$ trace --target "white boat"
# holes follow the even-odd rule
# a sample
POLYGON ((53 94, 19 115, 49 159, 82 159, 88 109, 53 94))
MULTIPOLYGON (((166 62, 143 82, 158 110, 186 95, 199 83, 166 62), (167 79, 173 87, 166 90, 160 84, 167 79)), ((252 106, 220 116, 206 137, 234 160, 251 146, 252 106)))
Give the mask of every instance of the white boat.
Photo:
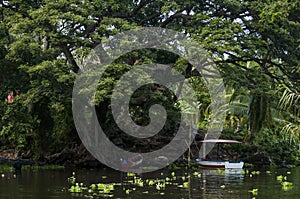
MULTIPOLYGON (((200 167, 207 168, 216 168, 235 169, 242 169, 244 165, 244 162, 234 162, 226 160, 219 160, 207 159, 199 158, 197 159, 196 160, 200 167)), ((235 140, 231 140, 213 139, 206 139, 208 140, 203 140, 202 143, 214 143, 218 144, 223 143, 242 143, 240 142, 235 140)))
POLYGON ((242 169, 244 165, 244 162, 233 162, 225 161, 225 169, 242 169))
POLYGON ((199 166, 206 168, 225 168, 225 161, 221 160, 208 160, 199 158, 195 160, 198 162, 199 166))

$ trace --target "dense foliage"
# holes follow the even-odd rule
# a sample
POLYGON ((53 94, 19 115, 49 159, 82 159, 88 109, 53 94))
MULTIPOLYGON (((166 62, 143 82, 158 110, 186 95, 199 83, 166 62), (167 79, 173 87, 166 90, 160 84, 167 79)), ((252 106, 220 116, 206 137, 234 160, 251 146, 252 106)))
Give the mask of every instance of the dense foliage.
MULTIPOLYGON (((227 91, 229 104, 223 136, 242 140, 251 143, 251 153, 268 153, 275 161, 280 162, 280 156, 286 157, 291 164, 297 163, 299 154, 300 122, 300 36, 300 3, 295 0, 257 0, 249 1, 239 0, 188 1, 174 0, 126 0, 122 1, 86 0, 54 0, 9 0, 0 2, 0 54, 1 84, 0 93, 1 97, 0 108, 0 145, 2 149, 13 148, 37 158, 59 151, 70 144, 79 142, 72 119, 71 102, 73 83, 83 60, 91 50, 109 36, 138 27, 162 27, 184 32, 197 41, 213 58, 223 76, 227 91), (12 90, 14 94, 14 100, 11 104, 7 97, 12 90)), ((106 73, 105 78, 99 84, 96 100, 99 120, 109 130, 118 130, 113 121, 109 106, 112 89, 119 77, 137 64, 152 63, 171 64, 190 81, 197 93, 201 115, 198 127, 205 131, 210 117, 210 98, 204 83, 201 78, 186 61, 174 54, 153 49, 147 49, 127 54, 116 60, 106 73)), ((155 91, 144 97, 141 91, 160 86, 149 85, 138 91, 132 102, 133 119, 139 124, 147 124, 148 118, 143 114, 151 104, 161 100, 164 95, 170 96, 162 103, 170 108, 171 120, 176 121, 178 105, 170 93, 155 91)), ((170 133, 171 127, 166 126, 164 130, 170 133)), ((169 122, 169 126, 176 126, 176 122, 169 122)))

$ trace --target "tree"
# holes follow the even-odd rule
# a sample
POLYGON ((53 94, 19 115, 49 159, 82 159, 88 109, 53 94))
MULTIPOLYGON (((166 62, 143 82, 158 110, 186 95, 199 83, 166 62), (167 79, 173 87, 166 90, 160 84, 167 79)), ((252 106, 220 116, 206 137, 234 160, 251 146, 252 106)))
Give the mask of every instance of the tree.
MULTIPOLYGON (((17 142, 9 142, 10 132, 14 131, 14 135, 26 134, 25 142, 29 142, 30 137, 40 138, 35 147, 44 146, 40 155, 48 151, 46 143, 53 143, 52 152, 65 146, 62 142, 68 142, 68 137, 76 138, 71 113, 71 97, 73 82, 81 66, 82 61, 93 48, 112 35, 141 26, 151 27, 155 26, 172 29, 185 33, 197 41, 213 58, 223 76, 226 86, 232 88, 238 93, 245 90, 252 103, 249 104, 249 120, 251 136, 255 136, 264 125, 270 117, 266 114, 279 98, 274 95, 279 86, 283 85, 295 93, 299 93, 300 86, 299 81, 300 72, 299 68, 300 46, 299 33, 300 29, 299 16, 300 6, 297 0, 243 1, 216 0, 199 2, 195 0, 181 1, 144 0, 106 1, 101 0, 89 1, 72 0, 68 1, 61 0, 54 2, 50 0, 31 1, 17 0, 0 1, 0 68, 2 72, 0 76, 2 85, 0 89, 1 96, 3 100, 11 90, 19 90, 21 100, 10 106, 3 101, 1 107, 1 133, 6 136, 0 141, 15 146, 17 142), (11 119, 12 112, 16 110, 22 119, 11 119), (18 124, 20 120, 24 121, 25 130, 18 124), (14 130, 7 130, 14 126, 14 130)), ((184 62, 178 55, 153 49, 148 49, 126 54, 113 64, 111 70, 106 71, 107 76, 99 86, 102 90, 97 93, 97 105, 99 121, 110 125, 109 101, 111 94, 111 88, 122 74, 137 64, 156 62, 172 65, 192 82, 202 106, 200 118, 204 118, 210 103, 209 96, 200 79, 201 74, 196 71, 191 64, 184 62)), ((147 109, 148 105, 139 106, 136 100, 134 111, 136 121, 147 122, 147 119, 141 117, 136 112, 147 109)), ((162 93, 153 92, 149 97, 154 97, 155 102, 162 93)), ((173 102, 168 104, 174 108, 177 103, 173 102)), ((21 148, 28 146, 23 144, 21 148)))

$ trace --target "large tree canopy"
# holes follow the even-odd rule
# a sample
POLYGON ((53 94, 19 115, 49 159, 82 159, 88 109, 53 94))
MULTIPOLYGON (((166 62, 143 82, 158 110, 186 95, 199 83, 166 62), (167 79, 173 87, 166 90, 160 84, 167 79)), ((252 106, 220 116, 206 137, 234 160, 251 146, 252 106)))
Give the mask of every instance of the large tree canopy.
MULTIPOLYGON (((241 110, 245 102, 249 113, 243 113, 248 119, 244 121, 252 136, 268 123, 270 128, 270 115, 280 98, 275 94, 287 89, 296 95, 300 93, 300 15, 300 2, 295 0, 256 0, 250 1, 224 0, 202 1, 190 0, 186 1, 176 0, 126 0, 122 1, 108 0, 56 0, 8 0, 0 2, 0 37, 1 101, 0 140, 5 146, 31 150, 39 150, 41 154, 50 153, 76 139, 71 110, 71 98, 73 83, 84 59, 93 48, 112 35, 138 27, 158 27, 167 28, 183 32, 194 39, 210 54, 217 65, 232 96, 231 102, 239 102, 241 110), (10 91, 20 91, 13 104, 8 104, 5 100, 10 91), (29 147, 26 143, 33 142, 29 147)), ((98 85, 101 92, 97 93, 97 106, 104 124, 110 125, 109 101, 112 89, 118 77, 139 63, 165 63, 173 66, 191 80, 197 92, 197 96, 201 105, 201 119, 209 118, 208 111, 210 100, 206 89, 193 67, 176 55, 151 49, 146 49, 125 55, 115 62, 103 82, 98 85)), ((146 102, 137 100, 132 103, 139 107, 135 111, 147 109, 148 105, 140 106, 146 102)), ((135 117, 137 122, 145 123, 138 113, 135 117)), ((176 109, 176 99, 167 104, 176 109)), ((152 97, 159 97, 159 93, 153 92, 152 97)), ((240 123, 243 116, 236 114, 240 123)), ((295 102, 299 107, 299 100, 295 102)))

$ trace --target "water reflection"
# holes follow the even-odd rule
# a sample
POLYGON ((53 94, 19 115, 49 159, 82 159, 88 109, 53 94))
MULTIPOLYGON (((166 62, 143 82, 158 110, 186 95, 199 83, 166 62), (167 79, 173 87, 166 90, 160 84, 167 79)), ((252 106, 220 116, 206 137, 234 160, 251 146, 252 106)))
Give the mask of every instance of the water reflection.
POLYGON ((202 184, 202 197, 203 199, 214 198, 225 198, 230 195, 230 192, 228 196, 228 194, 225 189, 228 184, 243 184, 244 178, 244 173, 243 169, 227 169, 223 170, 217 169, 201 169, 200 171, 202 175, 202 181, 201 186, 202 184))
POLYGON ((224 182, 237 182, 242 183, 244 179, 244 175, 245 173, 243 169, 205 169, 200 169, 200 172, 202 175, 203 180, 206 180, 218 178, 218 180, 224 180, 224 182))
MULTIPOLYGON (((202 199, 223 198, 230 199, 234 198, 239 199, 243 199, 255 197, 258 198, 281 198, 290 199, 299 198, 300 194, 300 168, 290 169, 287 175, 287 170, 281 169, 272 170, 271 172, 262 171, 258 174, 251 176, 251 171, 246 173, 242 170, 215 170, 201 169, 197 170, 179 169, 166 169, 133 177, 110 169, 88 170, 76 170, 76 181, 81 182, 87 187, 94 183, 105 183, 103 184, 116 183, 115 187, 110 196, 121 199, 129 198, 134 199, 152 199, 156 198, 191 199, 197 198, 202 199), (285 191, 281 188, 281 184, 275 178, 280 175, 286 176, 288 181, 293 183, 293 187, 290 191, 285 191), (258 196, 253 196, 249 190, 258 189, 258 196), (165 183, 165 187, 158 188, 155 183, 165 183), (138 180, 143 183, 143 187, 133 182, 138 180), (153 181, 155 185, 149 185, 149 180, 153 181)), ((30 170, 26 171, 22 171, 21 175, 16 175, 12 172, 6 172, 0 179, 0 198, 16 199, 31 198, 29 199, 52 198, 66 198, 81 199, 94 196, 87 191, 83 193, 69 193, 70 184, 67 179, 72 175, 72 170, 42 170, 38 171, 30 170)), ((103 198, 102 195, 97 198, 103 198)))

